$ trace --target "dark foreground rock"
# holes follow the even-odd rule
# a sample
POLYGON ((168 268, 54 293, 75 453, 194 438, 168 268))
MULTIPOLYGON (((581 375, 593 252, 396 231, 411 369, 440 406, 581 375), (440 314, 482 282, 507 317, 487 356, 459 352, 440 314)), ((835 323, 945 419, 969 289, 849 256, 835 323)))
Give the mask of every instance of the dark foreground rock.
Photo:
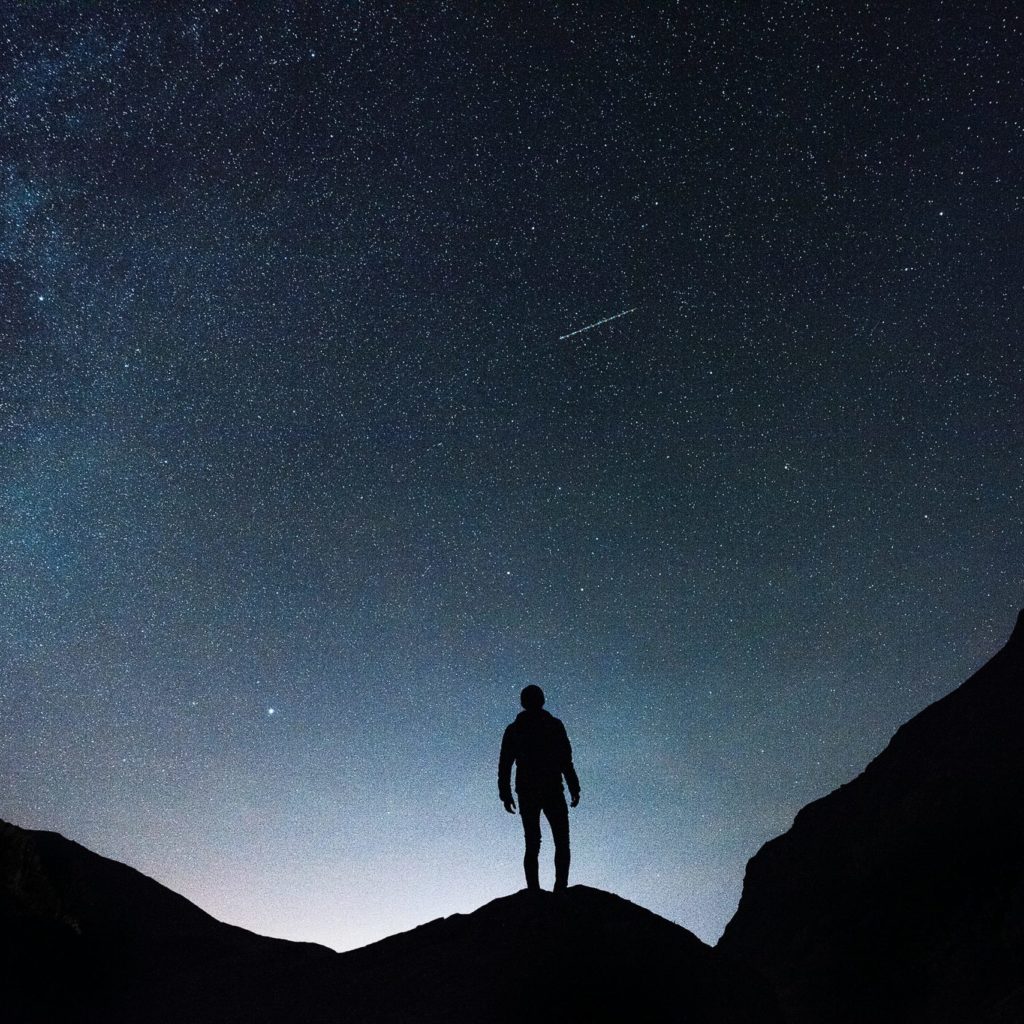
POLYGON ((411 1011, 413 1020, 502 1021, 676 1021, 729 1022, 778 1020, 774 998, 766 986, 716 953, 685 929, 608 892, 576 885, 563 894, 522 892, 493 901, 472 914, 444 919, 345 955, 356 968, 405 979, 405 991, 386 1000, 389 1021, 411 1011))
POLYGON ((7 969, 3 1020, 14 1022, 233 1022, 463 1022, 678 1021, 728 1024, 778 1022, 773 997, 763 983, 682 928, 612 894, 578 885, 563 894, 521 892, 492 902, 473 913, 446 918, 349 953, 338 954, 323 947, 266 938, 220 923, 180 896, 130 868, 97 855, 53 833, 26 831, 0 822, 0 954, 7 969))
POLYGON ((774 982, 790 1024, 839 1024, 887 1020, 910 1024, 1020 1024, 1024 1016, 1024 612, 1008 644, 963 685, 910 720, 858 778, 800 811, 790 831, 766 844, 748 864, 741 903, 717 947, 752 964, 774 982))

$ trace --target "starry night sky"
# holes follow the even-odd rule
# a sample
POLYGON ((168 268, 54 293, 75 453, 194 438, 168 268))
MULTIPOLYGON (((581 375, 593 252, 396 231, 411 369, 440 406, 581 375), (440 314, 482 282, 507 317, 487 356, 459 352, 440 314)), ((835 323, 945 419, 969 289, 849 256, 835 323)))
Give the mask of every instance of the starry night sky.
MULTIPOLYGON (((1022 22, 1011 3, 676 5, 21 3, 7 0, 0 28, 0 818, 64 834, 156 877, 223 919, 266 933, 350 948, 521 887, 521 829, 497 801, 497 748, 525 683, 540 683, 573 740, 584 797, 572 816, 575 881, 615 891, 714 940, 737 904, 745 861, 804 804, 858 773, 908 716, 954 687, 1005 641, 1024 595, 1024 244, 1022 22)), ((541 881, 552 881, 547 837, 541 881)))

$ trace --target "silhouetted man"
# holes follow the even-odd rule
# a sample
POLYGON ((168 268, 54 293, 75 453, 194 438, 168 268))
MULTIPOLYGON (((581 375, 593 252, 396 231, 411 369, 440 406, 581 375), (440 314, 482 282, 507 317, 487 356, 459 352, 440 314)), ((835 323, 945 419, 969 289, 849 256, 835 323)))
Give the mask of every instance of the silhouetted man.
POLYGON ((555 892, 567 889, 570 861, 569 821, 562 783, 563 775, 570 791, 571 807, 577 807, 580 797, 580 784, 572 762, 571 746, 563 723, 542 708, 546 697, 539 686, 530 685, 522 690, 520 700, 524 709, 505 730, 501 747, 498 772, 499 797, 508 813, 515 813, 516 807, 511 788, 511 768, 516 765, 516 787, 525 840, 524 870, 528 889, 539 890, 538 859, 541 842, 540 815, 542 811, 548 820, 555 846, 555 892))

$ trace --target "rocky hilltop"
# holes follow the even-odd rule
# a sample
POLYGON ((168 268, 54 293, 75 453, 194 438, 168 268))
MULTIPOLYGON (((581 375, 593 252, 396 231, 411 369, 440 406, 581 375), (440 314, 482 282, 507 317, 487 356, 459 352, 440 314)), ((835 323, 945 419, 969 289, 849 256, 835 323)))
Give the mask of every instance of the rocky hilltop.
POLYGON ((0 951, 9 970, 4 996, 5 1020, 13 1022, 219 1022, 424 1022, 687 1021, 771 1024, 779 1020, 768 986, 684 929, 610 893, 577 885, 564 894, 522 892, 495 900, 471 914, 451 916, 343 955, 319 946, 265 938, 219 922, 182 897, 128 867, 99 856, 58 835, 0 824, 0 951))
POLYGON ((960 687, 907 722, 859 777, 800 811, 790 831, 766 844, 748 863, 741 902, 717 947, 756 967, 775 984, 790 1024, 841 1024, 884 1020, 912 1024, 992 1024, 1024 1020, 1024 611, 1007 645, 960 687))

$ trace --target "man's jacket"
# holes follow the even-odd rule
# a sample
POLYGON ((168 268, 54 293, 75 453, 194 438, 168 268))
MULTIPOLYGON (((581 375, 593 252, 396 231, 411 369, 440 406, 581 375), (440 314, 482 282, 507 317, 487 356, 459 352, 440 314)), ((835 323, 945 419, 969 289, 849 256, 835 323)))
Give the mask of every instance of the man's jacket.
POLYGON ((579 795, 580 785, 572 760, 571 746, 563 723, 543 708, 522 711, 506 729, 502 740, 498 771, 499 798, 504 802, 512 799, 511 780, 512 764, 516 765, 516 794, 538 797, 563 793, 562 780, 563 776, 573 799, 579 795))

